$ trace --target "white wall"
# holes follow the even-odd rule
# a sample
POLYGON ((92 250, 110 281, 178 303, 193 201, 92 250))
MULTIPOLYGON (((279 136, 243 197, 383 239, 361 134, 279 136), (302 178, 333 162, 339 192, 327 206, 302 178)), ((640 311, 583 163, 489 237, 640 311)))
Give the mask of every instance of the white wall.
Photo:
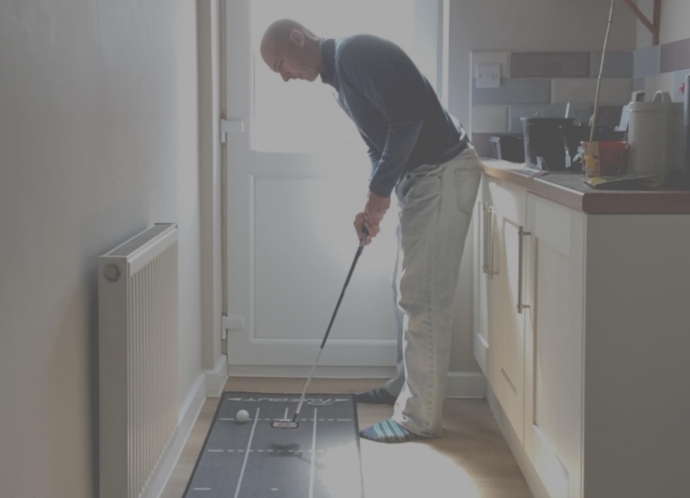
POLYGON ((13 0, 0 3, 0 288, 0 497, 92 498, 97 496, 97 387, 97 256, 157 221, 177 221, 180 226, 180 379, 174 379, 183 398, 200 372, 199 225, 196 44, 195 6, 193 1, 77 0, 13 0))
MULTIPOLYGON (((449 109, 465 126, 469 128, 470 92, 471 88, 470 55, 472 50, 523 51, 602 51, 611 2, 595 0, 450 0, 449 66, 449 109)), ((461 280, 456 301, 455 325, 451 369, 455 371, 480 371, 472 355, 472 298, 471 251, 468 245, 461 269, 461 280)), ((610 35, 609 50, 635 50, 636 36, 633 16, 622 2, 617 2, 616 18, 610 35)), ((679 3, 688 0, 674 0, 679 3)))

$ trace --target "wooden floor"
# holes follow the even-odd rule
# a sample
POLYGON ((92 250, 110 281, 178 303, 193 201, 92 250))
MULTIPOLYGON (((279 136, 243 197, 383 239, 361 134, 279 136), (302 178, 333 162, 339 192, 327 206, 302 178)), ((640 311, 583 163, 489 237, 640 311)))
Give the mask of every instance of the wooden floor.
MULTIPOLYGON (((442 437, 426 441, 392 445, 376 443, 361 438, 361 452, 365 498, 532 498, 530 491, 491 413, 486 400, 476 399, 448 399, 445 404, 442 437)), ((205 403, 179 461, 163 493, 160 498, 182 498, 184 491, 208 432, 220 398, 208 398, 205 403)), ((300 394, 304 384, 303 379, 229 378, 225 391, 237 391, 300 394)), ((351 380, 313 379, 309 392, 341 394, 359 392, 382 384, 380 380, 351 380)), ((360 404, 358 408, 359 425, 363 428, 389 417, 392 413, 392 407, 360 404)))

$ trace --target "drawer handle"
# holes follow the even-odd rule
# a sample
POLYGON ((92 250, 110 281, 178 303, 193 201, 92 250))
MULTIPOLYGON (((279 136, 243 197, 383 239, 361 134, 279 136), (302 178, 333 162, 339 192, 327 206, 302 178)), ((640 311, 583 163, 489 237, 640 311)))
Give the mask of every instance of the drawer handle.
POLYGON ((524 230, 524 227, 520 226, 519 229, 519 248, 518 271, 518 297, 517 310, 520 315, 524 309, 529 309, 530 305, 523 303, 523 291, 524 283, 523 285, 524 275, 524 238, 531 235, 531 233, 524 230))

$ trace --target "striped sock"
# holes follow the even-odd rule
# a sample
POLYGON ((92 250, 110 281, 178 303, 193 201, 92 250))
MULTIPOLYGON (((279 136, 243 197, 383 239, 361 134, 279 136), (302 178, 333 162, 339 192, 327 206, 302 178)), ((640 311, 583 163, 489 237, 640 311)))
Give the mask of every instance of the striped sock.
POLYGON ((397 397, 393 395, 384 387, 378 387, 356 395, 354 400, 358 403, 377 404, 387 404, 394 405, 396 401, 397 397))
POLYGON ((391 443, 400 443, 414 440, 421 437, 409 431, 389 418, 388 420, 378 423, 361 431, 360 434, 363 438, 378 442, 391 443))

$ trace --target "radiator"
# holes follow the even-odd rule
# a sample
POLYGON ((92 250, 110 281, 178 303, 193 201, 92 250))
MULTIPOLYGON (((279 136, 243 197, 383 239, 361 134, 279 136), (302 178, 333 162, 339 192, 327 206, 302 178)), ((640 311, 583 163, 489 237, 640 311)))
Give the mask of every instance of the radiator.
POLYGON ((99 448, 100 498, 139 498, 175 434, 178 423, 178 267, 177 226, 173 224, 156 224, 99 258, 98 301, 99 313, 99 448))

